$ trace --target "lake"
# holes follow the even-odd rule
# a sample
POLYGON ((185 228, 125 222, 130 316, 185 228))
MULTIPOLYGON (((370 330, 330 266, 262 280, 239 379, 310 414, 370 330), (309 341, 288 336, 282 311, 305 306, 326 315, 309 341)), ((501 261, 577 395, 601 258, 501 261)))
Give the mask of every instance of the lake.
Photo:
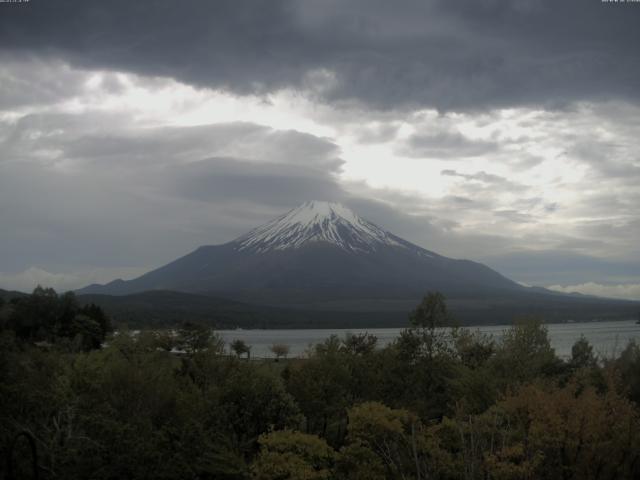
MULTIPOLYGON (((300 356, 313 344, 320 343, 333 334, 343 337, 346 333, 350 332, 355 334, 367 332, 374 335, 378 338, 378 345, 383 346, 394 340, 402 329, 398 328, 374 328, 370 329, 299 329, 265 330, 256 329, 248 330, 223 330, 219 332, 227 344, 235 339, 242 339, 252 347, 252 357, 274 357, 269 347, 275 343, 290 345, 290 357, 300 356)), ((550 340, 558 355, 562 357, 570 357, 572 344, 583 335, 592 345, 596 353, 601 356, 609 356, 617 354, 625 347, 629 340, 634 339, 640 340, 640 327, 633 319, 624 321, 547 324, 550 340)), ((476 330, 500 338, 503 331, 509 327, 505 325, 491 326, 468 327, 472 330, 476 330)))

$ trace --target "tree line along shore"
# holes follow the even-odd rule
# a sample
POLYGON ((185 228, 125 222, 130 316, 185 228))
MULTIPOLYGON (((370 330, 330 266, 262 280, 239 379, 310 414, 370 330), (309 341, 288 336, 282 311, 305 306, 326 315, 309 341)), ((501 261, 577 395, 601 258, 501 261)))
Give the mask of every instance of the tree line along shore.
POLYGON ((4 463, 0 478, 137 479, 476 479, 583 479, 638 478, 640 474, 640 347, 632 341, 615 357, 599 358, 584 337, 576 342, 568 359, 560 359, 552 349, 545 327, 536 319, 520 319, 498 339, 455 326, 442 295, 429 293, 410 315, 409 325, 393 343, 380 348, 373 334, 333 336, 312 347, 304 358, 287 358, 286 345, 275 346, 277 359, 247 361, 248 346, 239 341, 228 356, 223 340, 209 327, 187 322, 175 327, 175 333, 145 329, 136 335, 114 334, 108 317, 96 306, 80 306, 72 295, 58 295, 50 289, 36 289, 33 294, 0 305, 0 442, 4 463))

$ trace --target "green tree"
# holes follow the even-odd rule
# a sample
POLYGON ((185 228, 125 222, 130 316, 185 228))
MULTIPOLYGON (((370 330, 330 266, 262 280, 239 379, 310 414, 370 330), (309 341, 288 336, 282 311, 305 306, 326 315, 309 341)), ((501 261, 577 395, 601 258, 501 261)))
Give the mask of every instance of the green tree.
POLYGON ((250 357, 251 348, 244 340, 236 339, 231 342, 230 347, 233 352, 239 357, 246 354, 248 360, 250 357))
POLYGON ((405 331, 400 341, 405 343, 413 349, 418 345, 418 349, 416 353, 420 355, 425 355, 430 358, 443 353, 450 354, 451 340, 450 336, 452 332, 449 331, 445 328, 454 326, 454 321, 453 316, 449 313, 444 295, 438 292, 430 292, 425 295, 420 303, 411 313, 409 317, 411 328, 405 331), (417 338, 409 340, 410 335, 417 338))
POLYGON ((341 449, 337 457, 334 472, 334 478, 337 480, 385 480, 387 470, 384 463, 380 458, 372 449, 358 441, 353 441, 341 449))
POLYGON ((322 344, 318 344, 308 359, 288 365, 284 373, 288 391, 292 394, 299 405, 306 419, 306 432, 318 434, 326 438, 331 430, 335 439, 344 435, 344 425, 346 421, 345 410, 350 400, 351 377, 349 365, 345 360, 346 356, 340 351, 340 339, 331 337, 322 344))
POLYGON ((97 322, 104 336, 105 336, 113 331, 113 327, 110 318, 106 314, 101 307, 93 303, 84 305, 79 308, 78 313, 82 315, 86 315, 87 317, 91 318, 97 322))
POLYGON ((572 347, 570 364, 574 369, 583 368, 594 368, 597 364, 597 359, 593 352, 593 348, 585 337, 581 336, 579 340, 576 341, 572 347))
POLYGON ((627 345, 616 360, 607 362, 609 368, 613 370, 620 377, 624 390, 631 400, 640 406, 640 346, 634 338, 627 345))
POLYGON ((4 298, 0 296, 0 332, 9 329, 8 321, 11 315, 11 311, 12 307, 10 303, 6 302, 4 298))
POLYGON ((344 350, 348 353, 354 355, 366 355, 370 354, 375 350, 378 340, 376 336, 365 332, 366 333, 357 334, 347 333, 342 341, 344 350))
POLYGON ((487 334, 483 334, 479 331, 472 332, 464 327, 456 331, 454 337, 454 344, 456 353, 462 364, 469 368, 475 369, 485 365, 490 358, 495 354, 496 346, 493 337, 487 334))
POLYGON ((538 319, 532 318, 520 319, 512 326, 504 332, 502 342, 493 358, 493 366, 496 372, 505 383, 530 381, 540 375, 551 375, 557 373, 561 364, 550 344, 547 328, 538 319))
POLYGON ((110 320, 99 306, 92 304, 80 307, 75 295, 72 291, 59 296, 53 289, 47 289, 37 286, 31 295, 16 299, 8 323, 9 328, 15 331, 17 337, 31 342, 40 341, 47 341, 53 343, 64 343, 83 350, 98 348, 102 345, 108 333, 112 331, 110 320))
POLYGON ((454 347, 454 343, 456 328, 446 328, 454 323, 447 309, 443 296, 438 293, 428 293, 410 316, 412 327, 402 331, 399 336, 382 354, 386 359, 381 364, 381 400, 394 407, 406 407, 417 413, 423 418, 439 418, 450 412, 454 404, 452 383, 458 374, 459 364, 454 347))
POLYGON ((171 330, 164 329, 162 330, 153 331, 152 334, 154 338, 156 347, 168 352, 171 352, 175 348, 179 348, 179 343, 180 341, 177 335, 171 330))
POLYGON ((54 328, 57 322, 58 314, 59 301, 57 293, 52 288, 44 288, 38 285, 29 296, 17 298, 13 306, 13 311, 9 320, 9 327, 15 332, 17 337, 23 339, 31 341, 52 340, 54 333, 54 328))
POLYGON ((104 333, 98 321, 88 315, 78 314, 79 315, 74 315, 70 323, 69 327, 75 346, 75 350, 80 350, 87 351, 100 348, 101 345, 105 338, 104 333))
POLYGON ((420 303, 410 314, 410 321, 412 325, 417 328, 424 328, 430 330, 440 327, 452 326, 453 322, 453 318, 449 312, 446 303, 444 295, 439 292, 430 292, 425 295, 420 303))
POLYGON ((262 435, 259 440, 260 451, 251 468, 252 476, 255 480, 326 480, 330 478, 333 465, 336 455, 333 449, 322 439, 316 436, 288 430, 283 430, 262 435))
POLYGON ((355 445, 357 449, 354 453, 365 456, 361 449, 368 449, 377 457, 377 461, 373 463, 374 471, 378 470, 377 465, 383 465, 386 472, 387 478, 428 478, 430 472, 427 464, 426 445, 423 427, 416 415, 401 409, 393 410, 378 402, 368 402, 349 408, 349 426, 347 439, 350 445, 355 445))
POLYGON ((286 391, 282 378, 262 363, 240 361, 234 357, 215 355, 205 351, 192 356, 181 356, 180 377, 195 389, 209 405, 206 417, 197 423, 204 425, 215 425, 231 439, 230 444, 235 450, 244 454, 253 453, 258 436, 272 428, 297 428, 302 422, 301 412, 290 393, 286 391))
POLYGON ((190 354, 203 351, 208 351, 216 353, 221 353, 224 347, 224 343, 210 326, 188 321, 182 323, 177 332, 176 343, 179 348, 190 354))

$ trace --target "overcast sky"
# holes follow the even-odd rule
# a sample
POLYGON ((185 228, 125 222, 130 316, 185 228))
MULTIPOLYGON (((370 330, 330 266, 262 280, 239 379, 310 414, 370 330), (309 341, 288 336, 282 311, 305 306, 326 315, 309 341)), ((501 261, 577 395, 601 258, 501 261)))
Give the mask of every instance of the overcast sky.
POLYGON ((201 245, 225 242, 309 199, 343 202, 363 217, 419 245, 447 256, 479 260, 522 283, 640 300, 640 3, 604 3, 599 0, 503 0, 437 1, 341 0, 209 1, 31 0, 26 3, 0 3, 0 288, 30 290, 38 282, 63 290, 119 278, 131 278, 185 254, 201 245))

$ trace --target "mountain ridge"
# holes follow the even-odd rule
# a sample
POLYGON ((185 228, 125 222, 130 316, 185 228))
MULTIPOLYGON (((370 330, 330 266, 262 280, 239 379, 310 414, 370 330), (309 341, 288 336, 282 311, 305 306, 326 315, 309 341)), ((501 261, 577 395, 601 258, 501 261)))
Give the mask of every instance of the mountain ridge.
POLYGON ((520 291, 525 288, 484 265, 473 261, 448 258, 409 242, 358 216, 349 209, 339 204, 313 201, 305 203, 225 244, 203 246, 176 260, 129 281, 117 280, 105 285, 93 285, 80 289, 79 293, 129 294, 149 290, 173 290, 191 293, 220 295, 242 301, 257 299, 262 303, 282 304, 303 299, 310 301, 368 297, 414 297, 428 289, 449 292, 499 290, 520 291))

